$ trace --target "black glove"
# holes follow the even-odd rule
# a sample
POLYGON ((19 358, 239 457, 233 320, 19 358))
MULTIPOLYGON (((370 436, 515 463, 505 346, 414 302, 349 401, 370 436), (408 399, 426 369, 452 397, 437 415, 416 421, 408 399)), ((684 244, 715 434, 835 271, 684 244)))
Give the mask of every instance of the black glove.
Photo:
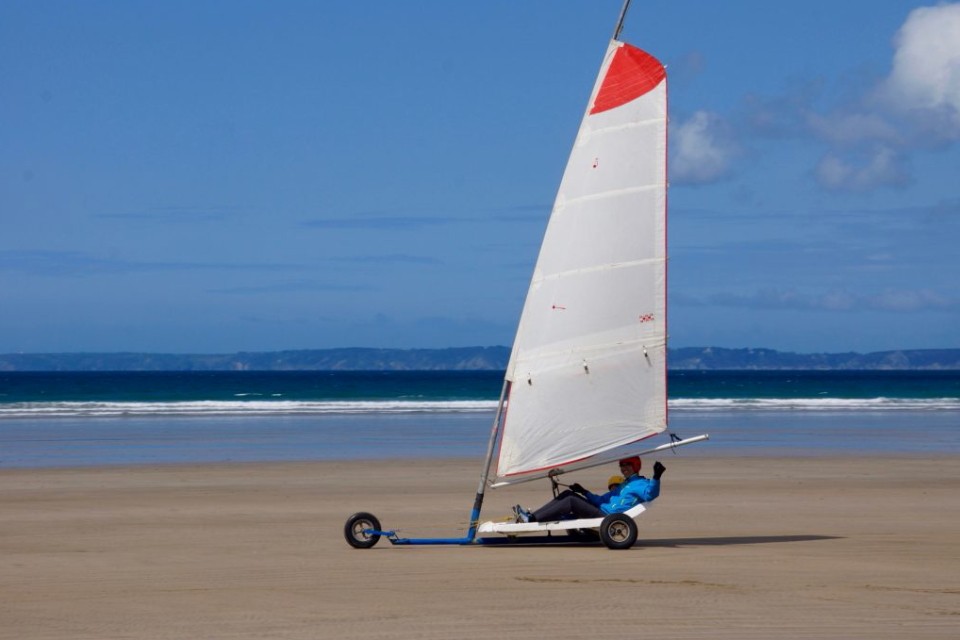
POLYGON ((656 461, 653 468, 654 472, 653 479, 658 480, 660 479, 666 468, 660 461, 656 461))
POLYGON ((575 484, 570 485, 570 489, 575 492, 581 494, 586 494, 587 490, 578 483, 573 483, 575 484))

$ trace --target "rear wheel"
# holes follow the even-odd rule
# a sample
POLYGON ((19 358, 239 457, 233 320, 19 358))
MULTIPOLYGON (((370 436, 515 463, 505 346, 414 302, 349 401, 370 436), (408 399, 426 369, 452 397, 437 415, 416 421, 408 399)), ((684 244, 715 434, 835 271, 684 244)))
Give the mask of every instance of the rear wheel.
POLYGON ((370 548, 377 544, 381 536, 376 533, 371 533, 371 531, 381 531, 381 526, 379 520, 370 513, 362 512, 358 512, 349 517, 344 526, 344 536, 348 544, 355 548, 370 548))
POLYGON ((606 546, 611 549, 627 549, 633 546, 637 539, 638 531, 635 521, 630 517, 623 514, 611 514, 604 518, 601 524, 599 533, 601 539, 606 546))

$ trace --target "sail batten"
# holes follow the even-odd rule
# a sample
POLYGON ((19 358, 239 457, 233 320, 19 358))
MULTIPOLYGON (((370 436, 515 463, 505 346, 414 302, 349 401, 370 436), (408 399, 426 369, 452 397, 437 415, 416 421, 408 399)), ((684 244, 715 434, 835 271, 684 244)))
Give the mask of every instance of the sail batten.
POLYGON ((496 474, 498 478, 540 475, 661 433, 666 427, 666 81, 662 65, 648 53, 614 40, 608 49, 564 173, 524 305, 506 376, 510 386, 501 430, 496 474))
POLYGON ((638 266, 642 266, 665 262, 665 258, 651 258, 625 262, 621 262, 605 264, 587 268, 575 269, 564 272, 557 272, 542 276, 535 276, 532 281, 538 283, 569 276, 575 274, 582 274, 638 266))
POLYGON ((647 126, 657 126, 659 123, 659 119, 655 117, 631 122, 613 125, 609 125, 601 128, 593 127, 588 132, 589 136, 594 136, 612 133, 647 126))
POLYGON ((557 210, 558 213, 562 213, 563 209, 573 204, 590 202, 615 197, 652 191, 659 189, 659 185, 642 185, 634 187, 603 191, 603 192, 565 199, 561 206, 557 210))
POLYGON ((666 340, 662 339, 650 340, 638 339, 633 340, 612 342, 600 344, 601 343, 573 347, 560 351, 540 351, 528 355, 535 355, 540 358, 552 357, 554 358, 570 354, 581 356, 585 354, 600 353, 608 349, 625 349, 633 347, 648 348, 666 347, 666 340))

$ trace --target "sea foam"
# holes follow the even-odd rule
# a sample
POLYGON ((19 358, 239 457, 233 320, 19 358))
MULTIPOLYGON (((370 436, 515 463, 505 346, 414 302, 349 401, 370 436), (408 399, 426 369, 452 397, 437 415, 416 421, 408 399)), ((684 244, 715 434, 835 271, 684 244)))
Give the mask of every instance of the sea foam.
POLYGON ((420 401, 379 400, 375 401, 195 401, 171 402, 84 402, 17 403, 0 404, 0 418, 84 417, 165 416, 195 416, 234 415, 238 416, 351 414, 483 412, 494 411, 497 406, 497 401, 420 401))
MULTIPOLYGON (((467 413, 495 412, 497 401, 487 400, 427 401, 419 400, 320 401, 237 400, 231 401, 134 402, 32 402, 0 404, 0 419, 9 418, 103 417, 196 416, 265 416, 351 414, 467 413)), ((907 399, 878 397, 866 399, 810 398, 757 398, 673 399, 669 401, 669 409, 680 412, 691 412, 832 411, 960 411, 960 398, 907 399)))
POLYGON ((669 401, 669 407, 674 410, 685 411, 720 412, 745 411, 918 411, 960 411, 960 398, 898 398, 878 397, 874 398, 753 398, 676 399, 669 401))

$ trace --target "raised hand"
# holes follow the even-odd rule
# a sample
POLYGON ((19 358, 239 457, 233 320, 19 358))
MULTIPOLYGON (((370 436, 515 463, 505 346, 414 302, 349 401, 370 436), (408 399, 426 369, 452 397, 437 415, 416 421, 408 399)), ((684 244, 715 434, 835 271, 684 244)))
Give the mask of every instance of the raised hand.
POLYGON ((654 472, 653 479, 659 480, 666 468, 660 461, 656 461, 653 468, 654 472))

